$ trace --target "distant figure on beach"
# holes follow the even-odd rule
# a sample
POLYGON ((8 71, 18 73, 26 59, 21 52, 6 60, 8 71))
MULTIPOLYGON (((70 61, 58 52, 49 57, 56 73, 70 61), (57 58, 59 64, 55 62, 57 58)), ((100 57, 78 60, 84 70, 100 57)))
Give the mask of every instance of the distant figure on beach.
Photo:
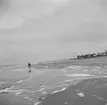
POLYGON ((28 63, 29 73, 31 72, 31 63, 28 63))

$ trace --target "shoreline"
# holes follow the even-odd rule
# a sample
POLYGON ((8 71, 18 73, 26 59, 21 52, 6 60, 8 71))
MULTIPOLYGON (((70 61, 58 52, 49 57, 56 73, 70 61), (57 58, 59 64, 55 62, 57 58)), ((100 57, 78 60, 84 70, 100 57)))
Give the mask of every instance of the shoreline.
POLYGON ((58 92, 54 94, 48 94, 47 97, 43 97, 43 96, 39 98, 40 101, 42 105, 67 105, 65 104, 70 105, 105 105, 107 102, 107 90, 106 92, 107 88, 106 84, 107 82, 107 78, 103 77, 101 78, 94 78, 86 79, 81 82, 76 84, 77 85, 72 85, 67 88, 66 90, 59 92, 58 92))

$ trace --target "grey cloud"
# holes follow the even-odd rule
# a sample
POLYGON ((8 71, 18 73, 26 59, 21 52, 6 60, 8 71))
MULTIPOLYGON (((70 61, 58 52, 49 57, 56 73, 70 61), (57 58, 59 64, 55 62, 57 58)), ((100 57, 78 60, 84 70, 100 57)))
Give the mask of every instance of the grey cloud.
POLYGON ((9 5, 9 0, 0 0, 0 8, 5 7, 9 5))
POLYGON ((98 0, 100 5, 103 7, 106 7, 107 9, 107 0, 98 0))
POLYGON ((6 12, 10 6, 10 0, 0 0, 0 17, 1 17, 3 13, 4 15, 5 10, 6 12))
MULTIPOLYGON (((0 16, 1 14, 0 23, 0 29, 12 29, 21 27, 23 24, 24 23, 28 20, 34 18, 38 19, 39 18, 46 16, 50 16, 52 14, 58 9, 59 9, 60 6, 64 5, 61 0, 58 1, 60 2, 58 2, 55 0, 55 3, 54 0, 48 0, 50 1, 45 0, 48 2, 42 2, 42 0, 1 0, 0 3, 0 8, 1 6, 0 13, 1 11, 0 16), (4 10, 7 10, 5 13, 4 10)), ((67 0, 62 0, 65 1, 67 0)))
MULTIPOLYGON (((21 14, 22 17, 30 16, 29 13, 32 15, 30 18, 34 17, 37 19, 33 19, 27 22, 26 23, 24 27, 17 30, 17 29, 12 31, 8 30, 9 31, 5 30, 2 32, 2 35, 4 31, 5 36, 4 39, 0 39, 0 49, 1 47, 0 55, 2 52, 2 59, 0 59, 1 63, 4 58, 4 63, 6 63, 6 61, 19 62, 23 59, 20 58, 23 58, 25 60, 23 62, 27 61, 28 59, 32 59, 34 62, 37 58, 39 60, 43 60, 60 57, 61 58, 68 56, 67 52, 71 58, 71 52, 74 51, 80 52, 89 51, 95 51, 99 50, 100 41, 106 40, 107 38, 107 33, 106 29, 107 25, 107 17, 105 9, 106 11, 105 0, 104 2, 100 2, 100 0, 73 0, 67 7, 61 8, 61 10, 54 12, 55 11, 54 5, 51 9, 51 5, 45 4, 46 3, 41 3, 37 0, 33 0, 38 2, 35 6, 34 2, 31 11, 34 10, 32 14, 24 9, 22 13, 22 11, 23 5, 19 6, 19 4, 23 1, 21 0, 10 0, 16 2, 16 8, 15 12, 19 13, 18 17, 21 14), (38 19, 35 17, 39 17, 42 16, 44 15, 47 17, 38 18, 38 19), (17 2, 19 2, 18 6, 17 2), (55 13, 52 15, 50 14, 55 13), (18 8, 21 7, 20 9, 18 8)), ((12 4, 7 4, 7 6, 11 6, 15 6, 14 3, 12 4)), ((7 15, 8 16, 12 15, 13 17, 14 15, 12 11, 11 14, 7 15)), ((4 8, 6 5, 4 2, 4 4, 1 4, 4 8)), ((22 0, 25 1, 29 1, 27 0, 22 0)), ((31 0, 29 0, 31 4, 31 0)), ((15 8, 13 7, 13 11, 15 8)))

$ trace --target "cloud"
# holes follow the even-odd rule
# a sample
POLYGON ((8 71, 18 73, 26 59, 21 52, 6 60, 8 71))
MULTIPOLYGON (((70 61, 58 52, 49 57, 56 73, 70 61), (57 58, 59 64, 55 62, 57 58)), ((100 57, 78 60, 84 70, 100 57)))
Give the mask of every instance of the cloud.
POLYGON ((107 47, 107 42, 105 42, 100 45, 102 47, 107 47))
MULTIPOLYGON (((4 0, 0 5, 0 29, 5 29, 3 30, 5 31, 0 31, 0 62, 4 62, 5 64, 8 60, 9 63, 18 62, 16 61, 22 62, 22 60, 26 61, 30 59, 35 62, 37 60, 57 59, 70 57, 72 56, 72 52, 82 52, 97 51, 105 48, 107 47, 101 47, 100 44, 107 41, 107 33, 106 29, 107 25, 106 4, 105 2, 97 2, 102 0, 4 0), (4 30, 6 29, 16 29, 14 28, 18 28, 17 30, 4 30)), ((103 43, 105 44, 102 46, 106 46, 107 44, 103 43)))
POLYGON ((5 14, 1 17, 0 22, 0 29, 10 29, 17 28, 21 26, 22 26, 22 25, 24 21, 20 16, 14 15, 9 16, 8 14, 5 14))
MULTIPOLYGON (((0 29, 12 29, 20 27, 24 24, 23 23, 30 19, 35 18, 39 19, 40 18, 43 16, 49 16, 54 13, 57 9, 60 9, 58 8, 69 1, 67 0, 7 0, 9 1, 5 0, 4 1, 6 2, 2 2, 1 7, 3 6, 3 8, 0 8, 0 11, 3 13, 0 13, 1 16, 0 21, 0 29), (6 9, 5 11, 2 9, 6 9)), ((0 0, 0 2, 2 1, 4 0, 0 0)))
POLYGON ((46 2, 50 2, 60 4, 66 3, 70 0, 42 0, 40 1, 46 2))

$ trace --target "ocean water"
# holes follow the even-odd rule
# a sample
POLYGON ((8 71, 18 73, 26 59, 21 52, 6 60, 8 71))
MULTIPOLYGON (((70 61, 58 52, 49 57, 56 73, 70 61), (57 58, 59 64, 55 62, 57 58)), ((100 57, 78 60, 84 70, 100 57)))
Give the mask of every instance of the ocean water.
MULTIPOLYGON (((0 105, 37 105, 41 104, 39 98, 43 96, 43 100, 45 100, 45 96, 46 98, 48 94, 55 94, 59 92, 65 91, 69 86, 74 85, 75 85, 86 79, 93 78, 98 78, 107 77, 106 74, 107 73, 106 69, 107 69, 106 67, 102 68, 97 66, 90 67, 86 66, 72 66, 60 69, 50 69, 44 68, 46 69, 41 69, 31 68, 32 72, 31 73, 27 72, 30 70, 24 65, 16 65, 12 66, 2 66, 0 69, 0 105)), ((78 94, 82 97, 84 95, 81 93, 78 94)))

